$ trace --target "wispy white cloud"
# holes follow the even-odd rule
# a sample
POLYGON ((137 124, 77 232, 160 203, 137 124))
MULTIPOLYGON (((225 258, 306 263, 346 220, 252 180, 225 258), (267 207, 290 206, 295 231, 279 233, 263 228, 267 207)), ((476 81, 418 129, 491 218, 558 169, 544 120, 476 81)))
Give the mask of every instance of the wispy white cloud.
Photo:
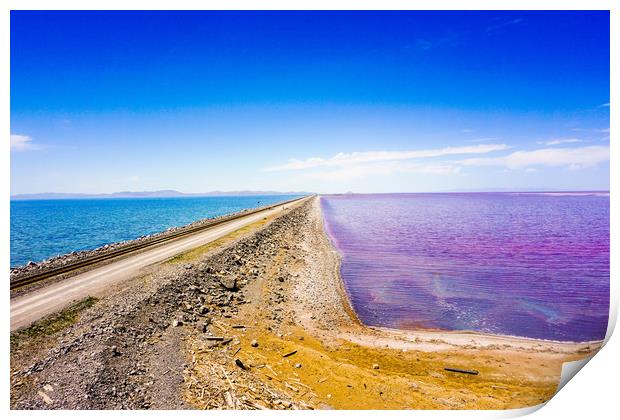
POLYGON ((577 128, 572 128, 571 131, 576 132, 584 132, 603 133, 607 133, 611 132, 609 127, 605 128, 583 128, 575 127, 577 128))
POLYGON ((580 143, 584 141, 578 138, 563 138, 561 139, 554 139, 547 141, 541 141, 537 142, 537 144, 546 145, 556 145, 572 143, 580 143))
POLYGON ((598 106, 598 108, 601 108, 610 107, 610 103, 608 102, 606 103, 604 103, 598 106))
POLYGON ((602 162, 609 161, 610 152, 609 147, 603 146, 587 146, 589 147, 569 148, 549 148, 527 151, 517 151, 505 156, 497 157, 472 158, 461 160, 455 163, 467 166, 494 166, 505 167, 509 169, 515 169, 528 168, 534 166, 541 166, 558 167, 563 166, 575 169, 594 166, 602 162))
POLYGON ((524 21, 523 20, 522 18, 515 18, 513 19, 507 20, 496 23, 488 26, 486 29, 487 34, 493 34, 498 32, 502 29, 511 26, 516 25, 524 21))
POLYGON ((452 155, 477 154, 482 154, 496 151, 507 150, 509 146, 502 144, 478 144, 480 145, 441 148, 437 149, 426 149, 402 151, 377 151, 345 153, 340 153, 330 158, 313 157, 304 160, 292 159, 286 164, 271 167, 264 169, 267 171, 280 171, 303 170, 324 167, 344 167, 365 164, 380 162, 400 161, 427 158, 433 158, 452 155))
POLYGON ((460 35, 457 33, 451 32, 438 37, 434 37, 429 39, 424 39, 420 38, 416 39, 414 45, 410 45, 406 47, 406 50, 410 50, 414 48, 419 51, 428 51, 435 48, 447 46, 448 47, 453 47, 458 45, 460 41, 460 35))
POLYGON ((27 151, 36 150, 40 149, 40 146, 32 142, 32 138, 30 136, 14 134, 10 134, 10 147, 11 151, 27 151))
POLYGON ((398 174, 416 174, 439 175, 452 175, 460 173, 461 167, 457 165, 442 163, 430 163, 426 164, 422 163, 404 162, 376 162, 378 163, 360 164, 330 169, 332 170, 312 171, 304 174, 304 178, 328 182, 337 182, 344 181, 371 176, 386 176, 398 174))
POLYGON ((483 143, 488 142, 501 140, 499 138, 495 137, 485 137, 483 138, 479 138, 473 139, 469 142, 476 143, 483 143))

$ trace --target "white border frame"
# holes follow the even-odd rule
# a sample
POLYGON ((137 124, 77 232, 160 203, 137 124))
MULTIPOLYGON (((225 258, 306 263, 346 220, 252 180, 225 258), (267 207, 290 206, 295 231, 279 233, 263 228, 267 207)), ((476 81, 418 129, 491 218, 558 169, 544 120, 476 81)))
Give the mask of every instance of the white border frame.
MULTIPOLYGON (((249 0, 234 0, 218 2, 201 2, 189 0, 87 0, 5 0, 0 3, 0 55, 3 59, 0 69, 0 85, 3 96, 0 102, 0 126, 5 140, 0 147, 0 211, 2 215, 0 232, 0 272, 6 273, 4 284, 8 284, 9 262, 9 231, 10 157, 8 137, 10 133, 10 10, 149 10, 197 10, 201 9, 224 10, 240 9, 261 10, 287 9, 292 10, 330 10, 355 9, 388 10, 392 9, 413 10, 610 10, 611 28, 610 75, 620 74, 618 63, 618 16, 619 2, 607 0, 578 1, 574 0, 468 0, 437 0, 415 1, 393 0, 373 1, 327 0, 289 2, 280 0, 253 1, 249 0)), ((620 371, 615 355, 620 354, 620 346, 617 337, 607 344, 579 374, 579 379, 571 381, 540 410, 530 417, 535 419, 592 416, 609 419, 609 413, 616 412, 618 407, 615 383, 620 371)), ((617 152, 614 142, 618 141, 615 129, 610 129, 611 167, 611 310, 607 339, 609 339, 616 322, 618 309, 618 294, 617 261, 614 257, 618 241, 617 215, 619 206, 615 180, 619 179, 617 152)), ((420 417, 425 418, 504 418, 528 414, 536 409, 502 411, 392 411, 388 415, 400 418, 420 417)), ((324 416, 331 418, 343 416, 350 417, 384 415, 376 411, 358 412, 299 412, 295 413, 257 412, 247 413, 210 411, 207 415, 212 418, 226 418, 249 415, 252 419, 279 416, 289 417, 324 416)), ((50 412, 9 411, 9 353, 4 351, 2 359, 4 409, 13 417, 29 417, 40 418, 44 415, 55 418, 67 416, 77 418, 85 413, 64 411, 50 412)), ((167 412, 88 412, 94 418, 125 417, 168 417, 167 412)), ((6 286, 2 291, 3 301, 7 303, 4 313, 3 336, 5 350, 9 345, 9 327, 10 319, 9 290, 6 286)), ((610 102, 614 102, 618 95, 618 77, 610 77, 610 102)), ((618 116, 617 108, 610 108, 610 126, 617 126, 618 116)), ((200 415, 195 412, 174 412, 175 416, 186 417, 200 415)))

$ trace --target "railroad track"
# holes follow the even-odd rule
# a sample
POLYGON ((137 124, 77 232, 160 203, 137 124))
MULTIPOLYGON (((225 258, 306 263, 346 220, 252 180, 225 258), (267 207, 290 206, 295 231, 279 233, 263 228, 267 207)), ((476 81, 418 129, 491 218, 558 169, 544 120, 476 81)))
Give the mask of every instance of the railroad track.
POLYGON ((14 279, 10 282, 10 291, 29 285, 60 275, 69 273, 86 267, 140 251, 158 246, 205 230, 224 223, 275 208, 284 205, 289 204, 306 199, 310 196, 303 197, 289 200, 247 211, 234 214, 209 221, 199 226, 184 228, 178 231, 160 237, 150 238, 133 244, 129 244, 109 252, 84 258, 74 262, 56 268, 52 268, 14 279))

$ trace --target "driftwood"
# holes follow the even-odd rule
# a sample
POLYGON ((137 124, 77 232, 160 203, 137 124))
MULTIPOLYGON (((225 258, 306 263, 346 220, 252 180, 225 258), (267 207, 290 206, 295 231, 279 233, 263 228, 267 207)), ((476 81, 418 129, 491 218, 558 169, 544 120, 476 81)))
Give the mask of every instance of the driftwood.
POLYGON ((476 370, 470 370, 454 368, 446 367, 445 366, 444 370, 452 372, 468 374, 473 375, 477 375, 480 373, 476 370))

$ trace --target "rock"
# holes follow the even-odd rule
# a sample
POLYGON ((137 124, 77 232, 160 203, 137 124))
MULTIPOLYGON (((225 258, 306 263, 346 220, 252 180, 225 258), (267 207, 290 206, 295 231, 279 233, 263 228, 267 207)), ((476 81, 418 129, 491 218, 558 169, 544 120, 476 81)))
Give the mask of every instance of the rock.
POLYGON ((235 277, 225 277, 220 279, 220 282, 225 289, 230 290, 236 290, 237 288, 237 282, 235 277))
POLYGON ((112 346, 111 348, 111 352, 113 356, 120 356, 121 354, 122 353, 118 350, 117 346, 112 346))
POLYGON ((301 363, 297 363, 293 366, 296 368, 300 368, 302 367, 301 363))
POLYGON ((172 322, 172 326, 175 327, 181 326, 183 325, 183 321, 181 320, 176 320, 176 319, 172 322))
POLYGON ((254 347, 258 347, 259 343, 258 345, 257 339, 256 341, 255 339, 251 341, 251 346, 254 347))
POLYGON ((209 310, 206 306, 202 305, 198 308, 198 313, 201 314, 205 314, 209 312, 209 310))
POLYGON ((379 365, 375 363, 375 364, 372 365, 372 368, 375 369, 379 369, 379 365))
POLYGON ((37 391, 38 394, 43 400, 47 405, 49 405, 53 403, 53 401, 46 393, 42 391, 37 391))

